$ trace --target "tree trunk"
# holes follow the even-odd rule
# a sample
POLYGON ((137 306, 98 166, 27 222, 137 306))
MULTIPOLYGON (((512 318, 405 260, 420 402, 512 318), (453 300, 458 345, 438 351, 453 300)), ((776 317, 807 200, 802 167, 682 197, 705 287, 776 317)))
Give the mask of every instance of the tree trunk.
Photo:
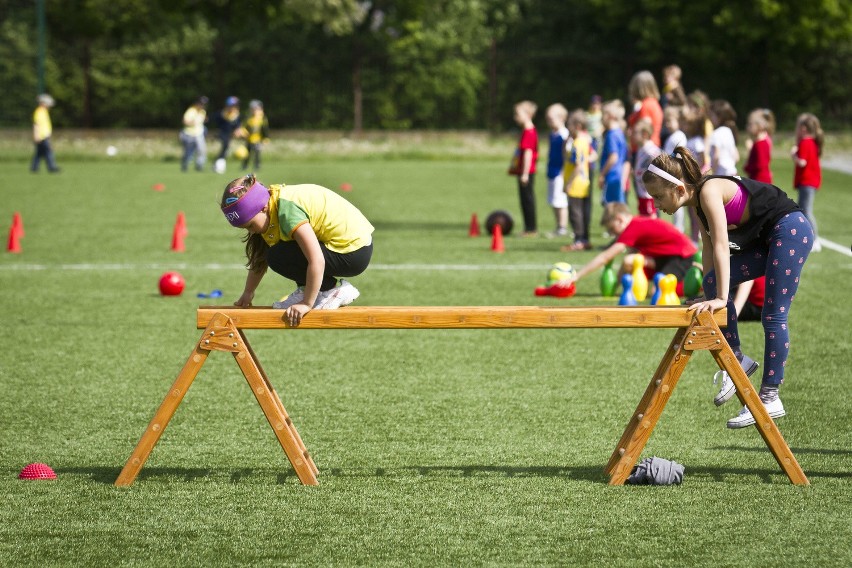
POLYGON ((82 43, 81 64, 83 75, 83 94, 82 123, 85 128, 93 128, 92 98, 93 94, 92 81, 91 46, 91 39, 84 39, 82 43))
POLYGON ((488 93, 488 104, 486 121, 488 130, 496 132, 498 128, 497 107, 498 86, 497 83, 497 39, 492 37, 489 48, 489 71, 488 78, 489 82, 488 93))
POLYGON ((363 130, 363 98, 362 75, 362 67, 363 63, 361 49, 356 39, 354 44, 353 55, 353 68, 352 72, 353 90, 353 134, 361 134, 363 130))

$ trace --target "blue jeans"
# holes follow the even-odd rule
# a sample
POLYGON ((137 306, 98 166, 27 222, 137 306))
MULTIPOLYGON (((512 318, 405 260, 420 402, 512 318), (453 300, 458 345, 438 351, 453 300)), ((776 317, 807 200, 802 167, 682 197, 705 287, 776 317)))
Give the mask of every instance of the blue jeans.
POLYGON ((31 166, 31 171, 36 172, 39 170, 40 162, 43 158, 46 163, 48 171, 55 172, 59 170, 55 162, 54 154, 50 142, 50 138, 46 138, 39 142, 35 143, 35 151, 31 166))
POLYGON ((183 146, 183 155, 181 163, 181 171, 187 171, 189 163, 195 155, 196 170, 200 171, 203 170, 206 160, 207 155, 206 141, 204 136, 191 136, 181 132, 180 136, 180 140, 183 146))
MULTIPOLYGON (((775 226, 767 245, 763 245, 751 251, 730 255, 730 287, 766 275, 765 299, 761 317, 765 338, 765 347, 762 384, 777 385, 782 383, 789 353, 790 337, 788 326, 789 311, 799 284, 801 272, 814 241, 813 230, 803 214, 797 211, 784 216, 775 226)), ((737 326, 737 316, 733 301, 733 295, 729 294, 727 306, 728 322, 724 334, 732 348, 736 351, 740 345, 737 326)), ((716 297, 716 271, 711 269, 704 279, 705 298, 711 299, 716 297)))
POLYGON ((815 238, 817 237, 817 224, 813 212, 813 204, 817 189, 812 186, 797 186, 796 188, 799 193, 798 205, 803 211, 813 229, 815 238))

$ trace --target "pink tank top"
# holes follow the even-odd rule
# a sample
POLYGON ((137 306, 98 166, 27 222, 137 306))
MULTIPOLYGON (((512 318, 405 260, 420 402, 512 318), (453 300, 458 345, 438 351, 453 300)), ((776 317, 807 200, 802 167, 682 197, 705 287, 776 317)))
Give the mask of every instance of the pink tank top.
POLYGON ((727 223, 730 225, 738 225, 742 218, 748 200, 749 194, 742 185, 738 184, 738 190, 729 202, 723 206, 726 216, 727 223))

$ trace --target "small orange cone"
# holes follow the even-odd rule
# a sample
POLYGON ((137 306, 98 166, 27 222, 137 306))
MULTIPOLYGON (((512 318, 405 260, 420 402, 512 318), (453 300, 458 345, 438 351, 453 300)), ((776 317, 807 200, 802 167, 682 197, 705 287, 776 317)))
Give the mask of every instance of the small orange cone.
POLYGON ((13 225, 10 229, 9 233, 9 237, 7 247, 7 252, 12 253, 21 253, 22 251, 19 240, 20 239, 20 235, 17 228, 13 225))
POLYGON ((173 234, 171 248, 172 252, 184 252, 185 250, 184 238, 188 233, 186 226, 184 213, 179 211, 173 230, 173 234))
POLYGON ((19 212, 15 212, 13 216, 12 228, 14 229, 19 237, 23 238, 25 235, 22 218, 19 212))
POLYGON ((469 232, 469 237, 476 237, 480 236, 480 228, 478 220, 476 213, 473 213, 470 221, 469 232))
POLYGON ((164 191, 165 187, 166 186, 162 183, 157 183, 152 186, 152 190, 160 192, 164 191))
POLYGON ((340 189, 345 192, 351 192, 353 188, 352 184, 347 182, 345 182, 340 185, 340 189))
POLYGON ((499 224, 495 224, 493 228, 493 233, 491 249, 493 252, 497 252, 501 253, 506 251, 505 250, 503 239, 502 226, 499 224))

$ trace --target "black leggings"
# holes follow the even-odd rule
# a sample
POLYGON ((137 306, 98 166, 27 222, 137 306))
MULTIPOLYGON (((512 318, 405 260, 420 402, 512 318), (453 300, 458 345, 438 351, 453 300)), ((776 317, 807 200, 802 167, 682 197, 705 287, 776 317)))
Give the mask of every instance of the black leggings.
MULTIPOLYGON (((325 268, 321 285, 319 291, 324 291, 334 288, 337 284, 337 277, 351 277, 359 275, 368 267, 373 251, 373 243, 349 253, 342 254, 329 250, 324 243, 319 242, 325 261, 325 268)), ((307 259, 296 241, 281 241, 267 251, 267 265, 275 272, 287 278, 296 282, 297 286, 305 286, 306 282, 308 264, 307 259)))

